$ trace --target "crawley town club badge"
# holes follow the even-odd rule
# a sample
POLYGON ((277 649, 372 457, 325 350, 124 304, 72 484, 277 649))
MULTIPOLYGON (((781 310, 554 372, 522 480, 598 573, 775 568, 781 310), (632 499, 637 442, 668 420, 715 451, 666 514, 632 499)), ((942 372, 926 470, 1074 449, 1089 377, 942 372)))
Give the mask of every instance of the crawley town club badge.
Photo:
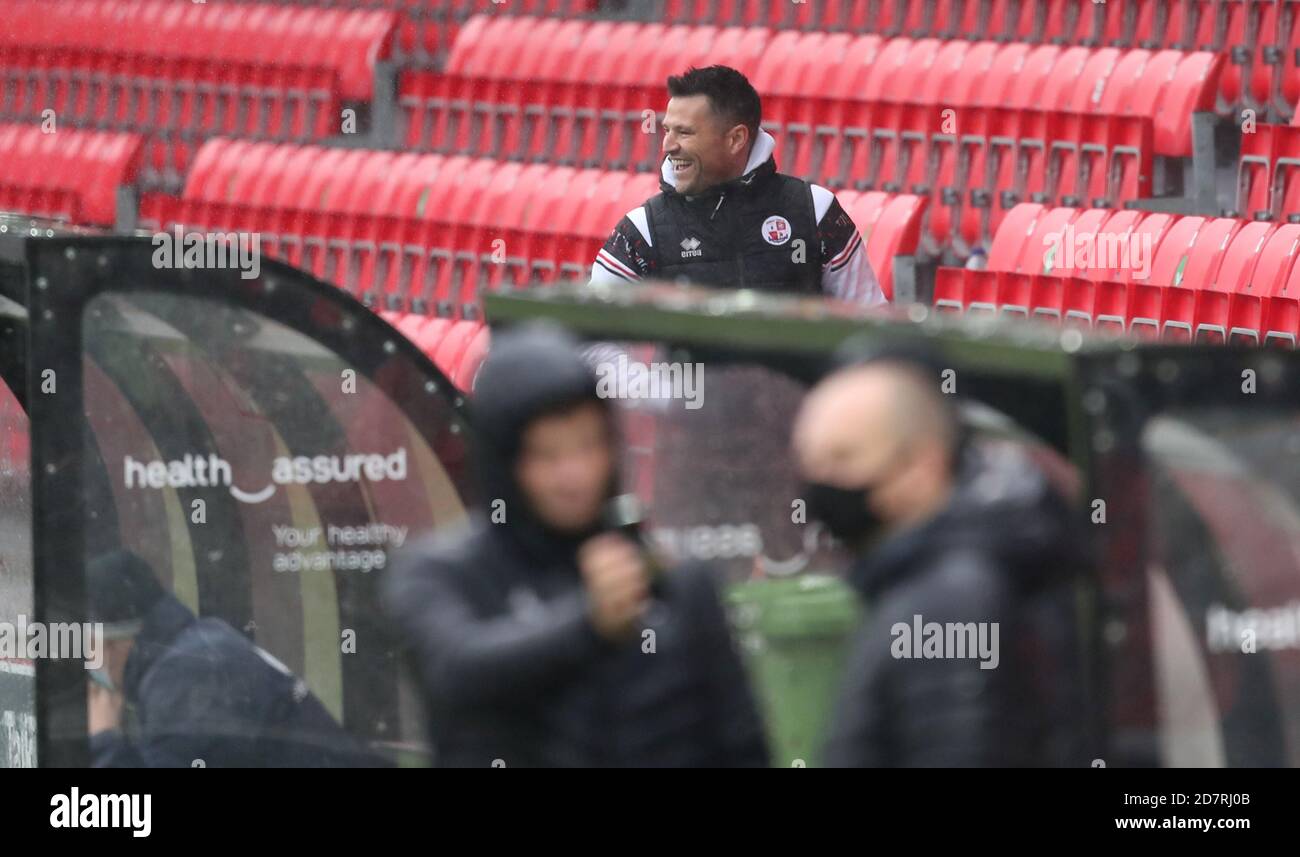
POLYGON ((791 238, 791 228, 789 223, 785 218, 778 215, 772 215, 765 220, 761 228, 762 236, 767 243, 775 245, 785 244, 791 238))

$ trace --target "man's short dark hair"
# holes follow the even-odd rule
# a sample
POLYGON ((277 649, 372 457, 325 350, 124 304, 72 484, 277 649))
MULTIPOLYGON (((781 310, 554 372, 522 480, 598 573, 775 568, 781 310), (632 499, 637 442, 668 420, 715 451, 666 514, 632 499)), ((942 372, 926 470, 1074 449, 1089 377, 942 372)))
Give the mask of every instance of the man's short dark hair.
POLYGON ((751 140, 756 139, 761 121, 761 103, 759 95, 747 78, 739 71, 723 65, 715 65, 702 68, 690 67, 685 74, 669 77, 667 83, 670 97, 701 95, 707 96, 714 113, 725 122, 728 128, 738 124, 746 126, 749 130, 751 140))

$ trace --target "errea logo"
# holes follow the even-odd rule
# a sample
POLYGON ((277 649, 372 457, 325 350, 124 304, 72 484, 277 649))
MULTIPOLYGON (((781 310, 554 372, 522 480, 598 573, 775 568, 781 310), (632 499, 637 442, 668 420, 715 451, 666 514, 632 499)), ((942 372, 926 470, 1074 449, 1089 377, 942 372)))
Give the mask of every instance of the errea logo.
POLYGON ((697 238, 690 236, 679 243, 682 249, 681 258, 699 257, 702 256, 701 243, 697 238))

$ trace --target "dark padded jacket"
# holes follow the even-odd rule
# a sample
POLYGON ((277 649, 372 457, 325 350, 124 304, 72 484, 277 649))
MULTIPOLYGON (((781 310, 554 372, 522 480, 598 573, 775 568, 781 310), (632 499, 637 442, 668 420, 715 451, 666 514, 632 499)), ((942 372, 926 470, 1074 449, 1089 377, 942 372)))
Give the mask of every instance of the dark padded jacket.
POLYGON ((614 645, 598 635, 589 622, 585 590, 576 563, 576 550, 590 533, 569 537, 549 531, 530 513, 511 474, 522 430, 539 413, 560 403, 595 397, 595 378, 569 339, 530 332, 500 337, 480 374, 473 403, 483 497, 504 501, 505 523, 479 519, 462 531, 425 539, 397 558, 387 581, 387 604, 408 644, 423 693, 435 763, 444 766, 756 766, 768 763, 761 724, 710 573, 705 567, 682 567, 666 572, 644 626, 655 633, 614 645))
POLYGON ((340 726, 302 681, 223 620, 198 617, 168 593, 149 610, 126 665, 123 689, 137 725, 130 737, 117 730, 99 732, 91 738, 92 764, 96 767, 377 767, 386 763, 340 726))
POLYGON ((1075 579, 1084 562, 1067 508, 1039 470, 1017 450, 969 447, 962 457, 957 486, 948 507, 930 521, 889 538, 852 567, 849 578, 867 602, 868 617, 853 644, 827 751, 829 765, 858 767, 987 766, 1056 766, 1089 764, 1088 713, 1083 706, 1083 676, 1074 617, 1075 579), (949 623, 998 623, 996 661, 990 657, 905 657, 904 637, 914 644, 911 654, 926 654, 919 646, 929 632, 914 633, 932 621, 947 629, 949 623))

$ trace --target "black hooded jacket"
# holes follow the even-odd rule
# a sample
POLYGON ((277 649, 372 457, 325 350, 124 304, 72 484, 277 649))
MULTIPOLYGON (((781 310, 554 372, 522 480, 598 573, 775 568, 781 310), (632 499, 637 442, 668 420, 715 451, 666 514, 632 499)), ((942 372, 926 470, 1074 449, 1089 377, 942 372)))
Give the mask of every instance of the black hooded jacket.
POLYGON ((544 411, 586 399, 597 401, 595 377, 571 339, 551 330, 529 330, 499 337, 477 380, 473 410, 482 493, 490 514, 493 500, 504 500, 505 522, 478 517, 462 531, 426 538, 397 559, 387 581, 387 604, 410 648, 424 697, 435 764, 446 766, 756 766, 768 763, 761 725, 709 571, 696 565, 667 571, 644 625, 655 633, 618 644, 605 641, 589 623, 587 599, 575 556, 580 543, 597 531, 568 537, 551 531, 532 515, 512 474, 521 436, 528 423, 544 411))
POLYGON ((889 537, 852 567, 849 580, 867 602, 868 618, 854 642, 826 755, 831 765, 858 767, 987 766, 1052 766, 1088 764, 1088 716, 1083 704, 1082 671, 1074 618, 1077 574, 1085 562, 1066 506, 1038 468, 1012 447, 979 447, 972 444, 963 453, 952 498, 941 513, 919 526, 889 537), (968 623, 985 623, 985 652, 969 646, 964 658, 950 641, 971 640, 968 623), (944 628, 944 657, 925 657, 929 622, 944 628))

